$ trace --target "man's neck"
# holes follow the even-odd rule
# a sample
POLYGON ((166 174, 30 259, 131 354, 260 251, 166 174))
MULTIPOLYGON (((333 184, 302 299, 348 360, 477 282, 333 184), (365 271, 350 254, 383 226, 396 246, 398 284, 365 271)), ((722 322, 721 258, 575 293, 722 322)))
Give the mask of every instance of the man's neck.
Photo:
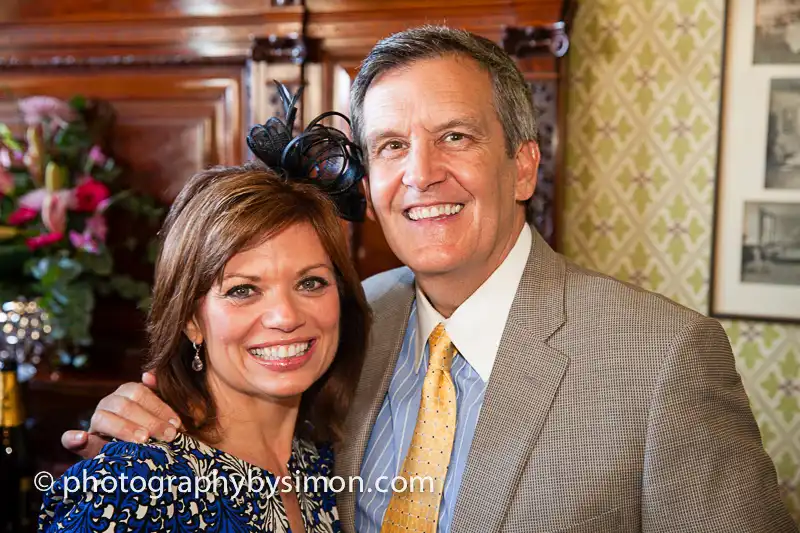
POLYGON ((483 264, 476 265, 473 269, 467 267, 441 274, 428 274, 415 272, 415 279, 433 307, 445 318, 449 318, 482 284, 486 282, 507 257, 518 239, 524 223, 524 219, 512 233, 502 248, 483 264))

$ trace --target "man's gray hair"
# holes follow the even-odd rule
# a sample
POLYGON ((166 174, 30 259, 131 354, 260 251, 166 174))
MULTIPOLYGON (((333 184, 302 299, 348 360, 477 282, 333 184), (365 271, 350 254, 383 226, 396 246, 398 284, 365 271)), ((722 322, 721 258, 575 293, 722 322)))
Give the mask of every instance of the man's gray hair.
POLYGON ((471 58, 490 74, 493 90, 494 106, 503 128, 507 155, 512 158, 523 141, 538 140, 538 135, 530 87, 512 59, 498 46, 490 40, 463 30, 442 26, 426 25, 405 30, 390 36, 378 42, 363 62, 360 70, 351 88, 351 116, 354 140, 367 152, 364 125, 363 107, 366 94, 373 80, 383 73, 406 66, 419 60, 455 55, 471 58))

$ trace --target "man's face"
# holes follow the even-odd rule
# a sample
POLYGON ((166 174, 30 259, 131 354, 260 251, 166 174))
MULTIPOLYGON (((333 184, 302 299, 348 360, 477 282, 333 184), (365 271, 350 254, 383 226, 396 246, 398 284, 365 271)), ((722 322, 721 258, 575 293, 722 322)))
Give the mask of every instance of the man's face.
POLYGON ((363 111, 366 148, 369 159, 369 176, 366 181, 371 213, 379 222, 394 253, 419 276, 463 275, 467 284, 473 276, 487 278, 512 246, 524 220, 523 202, 533 194, 539 150, 533 142, 523 144, 513 158, 507 156, 502 126, 495 112, 490 75, 469 58, 446 57, 416 61, 409 66, 390 71, 376 78, 366 93, 363 111))

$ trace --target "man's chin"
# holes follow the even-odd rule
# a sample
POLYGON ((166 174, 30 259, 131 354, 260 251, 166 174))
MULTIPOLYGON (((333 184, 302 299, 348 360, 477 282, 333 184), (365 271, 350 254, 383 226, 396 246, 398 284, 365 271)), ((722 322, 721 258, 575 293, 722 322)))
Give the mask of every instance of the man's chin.
POLYGON ((453 254, 418 254, 404 263, 414 272, 416 276, 435 277, 457 274, 458 270, 463 269, 464 263, 464 259, 462 256, 453 254))

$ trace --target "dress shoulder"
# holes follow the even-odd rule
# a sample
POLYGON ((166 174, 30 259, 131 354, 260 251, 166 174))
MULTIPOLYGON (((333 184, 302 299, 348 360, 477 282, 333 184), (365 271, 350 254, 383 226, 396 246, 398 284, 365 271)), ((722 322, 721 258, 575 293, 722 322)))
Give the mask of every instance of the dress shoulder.
MULTIPOLYGON (((139 444, 116 441, 107 444, 97 456, 73 465, 45 494, 39 521, 39 531, 50 532, 165 531, 221 531, 286 533, 290 531, 288 519, 279 494, 275 493, 279 480, 269 472, 184 434, 180 434, 171 442, 154 442, 139 444)), ((333 492, 323 484, 304 484, 298 495, 307 531, 315 533, 335 533, 340 530, 333 492)), ((295 439, 289 471, 303 480, 308 477, 327 479, 332 473, 333 455, 331 446, 295 439)))
POLYGON ((70 467, 60 478, 56 479, 50 490, 44 493, 39 518, 39 531, 80 532, 133 530, 138 531, 161 531, 169 529, 169 516, 163 509, 175 503, 177 486, 171 488, 168 477, 188 468, 181 468, 181 463, 185 463, 174 443, 157 443, 138 444, 119 441, 112 441, 104 446, 100 453, 94 458, 83 460, 70 467))

